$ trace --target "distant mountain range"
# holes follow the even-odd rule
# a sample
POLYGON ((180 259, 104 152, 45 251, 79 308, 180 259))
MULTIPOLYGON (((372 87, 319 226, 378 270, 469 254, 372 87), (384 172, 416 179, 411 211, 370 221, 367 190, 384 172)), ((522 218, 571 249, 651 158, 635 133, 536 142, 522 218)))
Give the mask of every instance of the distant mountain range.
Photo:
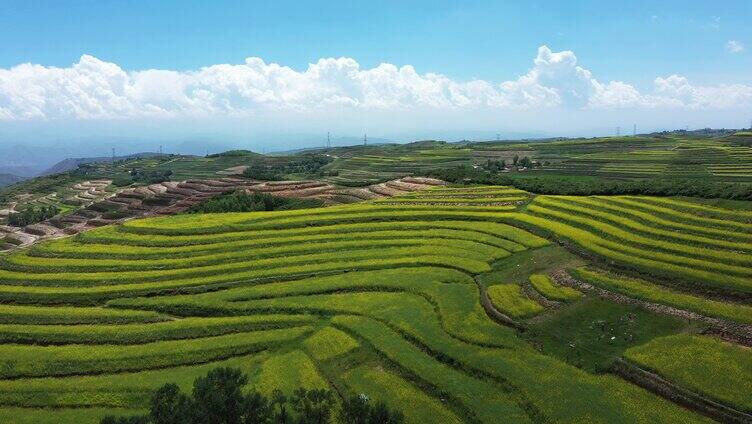
POLYGON ((2 187, 13 184, 17 182, 19 182, 26 179, 17 175, 4 173, 0 173, 0 187, 2 187))
POLYGON ((61 168, 57 168, 59 163, 71 158, 77 158, 110 159, 113 147, 118 157, 136 154, 140 152, 157 152, 161 145, 164 153, 173 153, 203 155, 238 148, 234 144, 199 140, 176 140, 166 141, 116 137, 106 137, 71 139, 44 142, 40 141, 19 142, 15 139, 0 138, 0 173, 14 174, 23 177, 30 177, 50 174, 50 169, 73 169, 65 165, 61 168))
MULTIPOLYGON (((64 172, 78 168, 79 165, 86 164, 110 162, 114 158, 110 157, 93 157, 89 158, 71 158, 65 159, 57 163, 38 174, 40 176, 50 175, 64 172)), ((147 152, 143 152, 121 156, 116 156, 114 160, 124 160, 138 158, 142 158, 158 156, 160 153, 147 152)))

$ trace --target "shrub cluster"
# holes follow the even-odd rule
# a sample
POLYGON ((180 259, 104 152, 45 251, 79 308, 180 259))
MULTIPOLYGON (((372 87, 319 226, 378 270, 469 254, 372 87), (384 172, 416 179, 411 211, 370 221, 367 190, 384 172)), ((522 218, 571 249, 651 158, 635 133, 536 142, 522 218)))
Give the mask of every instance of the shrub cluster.
POLYGON ((285 176, 289 174, 314 175, 321 175, 321 168, 329 163, 333 160, 330 156, 314 153, 290 157, 286 160, 269 163, 262 162, 250 164, 243 174, 247 178, 258 180, 268 180, 272 181, 285 179, 285 176))
POLYGON ((61 211, 55 205, 47 205, 49 206, 31 207, 29 208, 17 213, 13 213, 8 216, 8 224, 14 226, 22 227, 28 225, 40 222, 53 217, 61 211))
POLYGON ((321 207, 322 203, 319 199, 310 199, 288 198, 276 196, 265 193, 254 193, 248 194, 241 192, 234 192, 215 197, 192 207, 187 211, 190 213, 214 213, 237 212, 286 210, 298 209, 321 207))
MULTIPOLYGON (((298 388, 290 398, 275 390, 270 399, 255 390, 244 394, 242 388, 248 381, 248 377, 238 369, 223 367, 212 370, 205 376, 197 378, 194 382, 192 396, 182 393, 177 384, 165 384, 152 395, 148 415, 123 417, 105 416, 99 424, 265 424, 269 423, 292 424, 325 424, 331 422, 334 415, 335 399, 331 391, 319 389, 309 390, 298 388)), ((400 424, 404 422, 404 417, 400 412, 391 410, 382 403, 371 404, 366 396, 361 395, 347 398, 342 404, 342 409, 336 420, 342 424, 400 424)))
POLYGON ((206 158, 236 157, 255 156, 260 156, 256 153, 248 150, 240 149, 235 150, 231 150, 219 153, 212 154, 206 155, 206 158))
POLYGON ((172 170, 153 170, 149 171, 141 169, 131 169, 129 172, 132 182, 136 183, 153 184, 169 181, 171 176, 173 172, 172 170))
POLYGON ((248 166, 243 173, 244 177, 255 180, 268 181, 278 181, 286 179, 281 169, 260 163, 256 163, 248 166))

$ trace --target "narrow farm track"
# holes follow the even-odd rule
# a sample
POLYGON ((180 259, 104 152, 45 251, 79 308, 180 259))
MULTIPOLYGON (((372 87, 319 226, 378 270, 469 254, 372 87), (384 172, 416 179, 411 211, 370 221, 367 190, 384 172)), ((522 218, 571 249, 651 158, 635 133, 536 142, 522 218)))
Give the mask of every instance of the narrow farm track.
MULTIPOLYGON (((708 231, 684 233, 698 238, 671 237, 652 231, 618 232, 583 221, 592 215, 569 206, 584 204, 580 199, 538 197, 506 187, 440 188, 391 198, 313 210, 205 215, 160 216, 103 227, 0 256, 0 409, 45 407, 76 412, 98 408, 125 411, 140 407, 153 389, 170 380, 185 385, 214 365, 239 366, 251 376, 251 383, 278 384, 268 373, 294 370, 296 386, 336 388, 338 392, 359 387, 358 375, 385 378, 419 402, 406 412, 408 422, 425 422, 425 413, 474 423, 632 422, 707 422, 705 418, 612 375, 595 375, 534 350, 518 333, 491 302, 477 276, 493 272, 493 264, 550 246, 551 242, 522 228, 530 226, 598 251, 593 253, 648 270, 642 250, 657 245, 666 264, 686 259, 711 263, 715 257, 710 251, 724 242, 745 243, 742 237, 721 240, 708 231)), ((693 281, 701 287, 723 284, 727 289, 746 293, 743 268, 750 260, 748 251, 738 249, 733 259, 714 262, 723 278, 711 284, 698 273, 693 281)), ((409 191, 421 181, 402 181, 375 189, 409 191)), ((609 207, 591 207, 602 214, 609 207)), ((684 278, 686 270, 672 275, 684 278)))

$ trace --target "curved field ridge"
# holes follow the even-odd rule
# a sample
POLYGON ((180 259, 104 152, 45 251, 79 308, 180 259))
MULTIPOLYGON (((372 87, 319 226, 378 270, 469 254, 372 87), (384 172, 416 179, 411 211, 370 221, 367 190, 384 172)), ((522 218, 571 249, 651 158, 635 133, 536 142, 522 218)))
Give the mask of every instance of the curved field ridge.
MULTIPOLYGON (((449 200, 439 205, 367 203, 316 210, 267 213, 192 215, 151 218, 93 230, 68 239, 52 241, 0 257, 0 405, 0 418, 33 408, 35 422, 95 423, 104 412, 128 413, 145 405, 151 391, 170 380, 188 388, 192 380, 215 366, 239 366, 264 393, 277 389, 288 392, 300 386, 364 392, 397 408, 415 407, 406 414, 410 422, 422 422, 431 417, 447 422, 600 423, 708 422, 705 418, 612 375, 594 375, 534 350, 514 329, 494 323, 481 305, 476 275, 490 272, 494 263, 549 245, 549 241, 521 227, 534 227, 573 241, 597 239, 593 246, 631 258, 646 259, 626 249, 641 249, 641 241, 613 241, 623 234, 601 235, 588 225, 574 221, 566 223, 540 211, 524 211, 520 205, 479 205, 449 200)), ((500 186, 474 189, 438 188, 414 197, 423 199, 532 198, 529 194, 500 186)), ((539 310, 518 285, 490 286, 489 295, 499 309, 526 316, 539 310)), ((551 299, 578 296, 547 281, 536 281, 535 288, 551 299)), ((676 247, 685 241, 656 239, 671 244, 663 253, 711 262, 703 250, 690 254, 676 247)), ((729 270, 723 285, 743 278, 744 257, 737 262, 715 261, 729 270)), ((534 200, 538 208, 553 207, 534 200)))
POLYGON ((710 337, 687 335, 676 335, 655 339, 644 345, 628 349, 625 355, 627 359, 654 371, 660 375, 668 378, 709 397, 732 405, 741 411, 752 412, 752 399, 749 395, 752 390, 752 381, 748 378, 752 371, 752 355, 749 348, 742 347, 723 342, 710 337), (691 362, 686 360, 691 357, 691 362))
POLYGON ((610 265, 616 265, 635 270, 646 276, 664 280, 688 290, 700 292, 712 291, 749 300, 752 289, 752 226, 732 219, 721 220, 705 215, 735 215, 736 212, 698 204, 696 208, 688 208, 685 202, 616 196, 611 197, 537 196, 526 208, 524 213, 506 213, 504 222, 539 228, 573 244, 583 251, 604 260, 610 265), (659 211, 643 208, 660 202, 659 211))
POLYGON ((583 268, 579 268, 571 271, 573 275, 582 281, 604 289, 616 292, 630 297, 694 312, 707 316, 749 324, 752 324, 752 307, 741 304, 717 301, 672 290, 644 280, 624 277, 617 277, 604 272, 583 268))

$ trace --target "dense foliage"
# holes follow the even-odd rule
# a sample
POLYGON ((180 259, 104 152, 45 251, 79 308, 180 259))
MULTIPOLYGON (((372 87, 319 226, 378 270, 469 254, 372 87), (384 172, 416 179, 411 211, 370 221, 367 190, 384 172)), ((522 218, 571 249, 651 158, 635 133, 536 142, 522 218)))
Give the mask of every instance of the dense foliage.
MULTIPOLYGON (((276 389, 270 399, 255 390, 244 393, 243 388, 248 382, 248 377, 237 368, 221 367, 212 370, 205 376, 197 378, 194 382, 192 396, 183 393, 176 384, 165 384, 152 394, 148 415, 124 417, 105 416, 99 423, 104 424, 304 424, 325 424, 331 422, 336 403, 333 393, 327 390, 298 388, 291 397, 286 396, 276 389)), ((337 421, 342 424, 401 424, 405 419, 400 412, 391 410, 384 404, 380 402, 373 404, 366 396, 358 395, 345 399, 337 421)))
POLYGON ((169 181, 172 174, 172 170, 153 170, 133 169, 129 171, 132 182, 137 183, 152 184, 164 182, 169 181))
POLYGON ((512 185, 520 189, 540 194, 583 195, 640 195, 663 196, 679 196, 709 198, 721 198, 739 200, 752 200, 752 185, 726 183, 695 179, 664 179, 658 178, 641 180, 623 181, 580 179, 564 179, 551 176, 549 177, 521 178, 512 178, 512 185))
POLYGON ((310 199, 288 198, 276 196, 265 193, 255 193, 248 194, 241 192, 234 192, 228 194, 222 195, 212 198, 189 209, 188 213, 215 213, 238 212, 288 210, 318 207, 322 205, 322 201, 315 199, 310 199))
POLYGON ((59 208, 53 205, 47 205, 49 206, 29 207, 29 208, 17 213, 13 213, 8 216, 8 224, 14 226, 18 226, 20 227, 40 222, 53 217, 59 213, 59 208))
POLYGON ((280 181, 285 179, 284 175, 281 169, 261 163, 256 163, 248 166, 244 171, 243 176, 250 179, 264 181, 280 181))
POLYGON ((231 150, 219 153, 211 154, 207 155, 206 158, 234 157, 258 156, 260 154, 247 150, 240 149, 238 150, 231 150))
POLYGON ((705 179, 657 178, 637 180, 614 180, 587 178, 570 178, 559 176, 526 176, 507 174, 501 174, 467 166, 462 166, 453 168, 430 170, 426 175, 453 183, 476 184, 511 185, 519 189, 539 194, 582 195, 631 195, 678 196, 709 198, 720 198, 738 200, 752 200, 752 185, 717 182, 705 179))
POLYGON ((318 154, 305 154, 297 156, 292 156, 283 160, 272 162, 263 162, 250 164, 243 174, 246 178, 269 181, 282 180, 289 174, 308 175, 319 175, 322 167, 334 160, 329 155, 318 154))

